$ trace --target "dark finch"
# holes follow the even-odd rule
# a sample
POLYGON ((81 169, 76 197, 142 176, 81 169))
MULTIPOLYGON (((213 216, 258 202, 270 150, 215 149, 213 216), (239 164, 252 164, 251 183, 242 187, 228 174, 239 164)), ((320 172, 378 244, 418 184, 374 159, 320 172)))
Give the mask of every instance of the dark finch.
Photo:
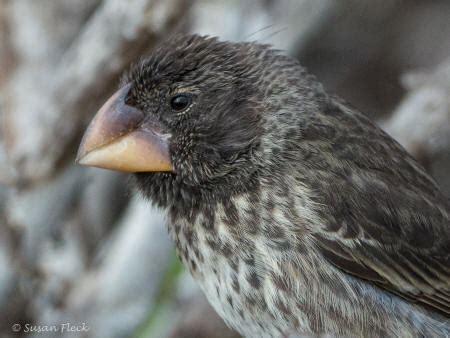
POLYGON ((376 126, 365 116, 324 91, 321 85, 300 66, 297 61, 265 46, 252 43, 233 43, 200 36, 179 36, 168 41, 147 58, 133 67, 124 78, 120 89, 102 108, 91 124, 81 144, 78 158, 81 164, 133 172, 138 190, 168 213, 168 227, 182 261, 200 284, 212 305, 229 325, 247 337, 282 337, 294 334, 328 334, 340 336, 442 337, 450 335, 450 205, 430 176, 401 146, 376 126))

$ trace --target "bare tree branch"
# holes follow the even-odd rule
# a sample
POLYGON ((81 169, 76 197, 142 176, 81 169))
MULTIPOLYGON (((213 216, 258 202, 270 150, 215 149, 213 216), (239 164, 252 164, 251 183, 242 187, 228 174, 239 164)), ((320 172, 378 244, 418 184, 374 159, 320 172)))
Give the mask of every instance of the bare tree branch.
MULTIPOLYGON (((65 152, 70 144, 87 119, 92 115, 96 106, 112 89, 117 78, 124 68, 139 55, 154 45, 162 33, 167 31, 176 24, 176 19, 187 5, 186 0, 134 0, 125 2, 118 0, 105 0, 91 17, 75 40, 56 65, 50 64, 35 68, 41 69, 38 74, 27 73, 25 68, 17 74, 9 86, 9 97, 16 98, 5 109, 2 126, 8 153, 23 180, 37 180, 49 176, 64 156, 74 156, 65 152), (26 100, 18 93, 28 87, 26 100)), ((37 37, 31 35, 17 38, 26 44, 37 37)))
POLYGON ((450 59, 438 66, 429 76, 423 75, 418 79, 412 80, 409 76, 409 83, 410 91, 391 116, 384 124, 384 128, 406 148, 406 149, 419 158, 450 150, 450 59))

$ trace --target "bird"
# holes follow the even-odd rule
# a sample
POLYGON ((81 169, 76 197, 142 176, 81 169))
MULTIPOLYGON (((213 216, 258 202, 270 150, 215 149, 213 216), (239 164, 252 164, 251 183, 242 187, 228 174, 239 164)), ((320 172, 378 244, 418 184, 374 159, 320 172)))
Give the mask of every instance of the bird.
POLYGON ((78 164, 129 173, 138 192, 167 215, 167 229, 180 259, 198 283, 213 307, 229 326, 245 337, 279 337, 328 335, 339 337, 450 337, 450 203, 431 176, 405 149, 364 114, 331 93, 294 58, 270 46, 256 42, 232 42, 195 34, 173 36, 130 67, 121 80, 118 91, 101 107, 84 133, 77 155, 78 164))

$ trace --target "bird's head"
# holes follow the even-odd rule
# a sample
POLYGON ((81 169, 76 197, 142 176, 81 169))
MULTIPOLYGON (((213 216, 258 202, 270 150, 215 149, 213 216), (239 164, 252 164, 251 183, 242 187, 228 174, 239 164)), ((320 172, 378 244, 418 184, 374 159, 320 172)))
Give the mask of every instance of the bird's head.
POLYGON ((123 79, 120 88, 101 108, 86 131, 79 149, 78 160, 80 164, 134 173, 144 191, 158 199, 157 194, 178 194, 180 186, 187 190, 217 190, 229 188, 236 188, 251 179, 257 169, 256 155, 263 132, 264 90, 263 79, 265 69, 257 66, 269 51, 265 46, 251 44, 220 42, 214 38, 194 36, 178 36, 156 49, 153 54, 133 66, 123 79))
POLYGON ((321 91, 317 84, 299 65, 297 61, 283 55, 267 46, 253 43, 241 43, 221 42, 214 38, 191 35, 176 37, 158 47, 151 55, 132 66, 121 82, 120 88, 101 108, 87 129, 78 151, 78 160, 80 164, 133 173, 138 182, 137 187, 159 204, 164 205, 174 201, 197 200, 205 195, 228 198, 234 193, 255 188, 261 169, 272 172, 274 163, 277 171, 284 161, 279 152, 293 143, 288 140, 298 132, 302 111, 312 111, 313 97, 321 91))

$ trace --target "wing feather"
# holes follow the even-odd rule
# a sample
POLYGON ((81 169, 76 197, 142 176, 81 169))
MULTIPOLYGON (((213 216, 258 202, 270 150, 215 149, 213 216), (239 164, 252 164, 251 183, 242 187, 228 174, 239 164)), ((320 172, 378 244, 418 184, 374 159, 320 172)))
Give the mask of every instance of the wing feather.
MULTIPOLYGON (((345 272, 371 282, 381 288, 450 318, 450 202, 439 190, 433 180, 425 171, 401 146, 362 115, 336 102, 333 110, 329 109, 320 123, 333 125, 338 132, 317 141, 308 141, 309 156, 307 161, 299 161, 300 173, 308 171, 308 175, 299 174, 299 180, 311 186, 311 196, 322 224, 318 229, 311 229, 317 246, 325 258, 345 272)), ((314 122, 305 122, 304 129, 317 128, 314 122)))

